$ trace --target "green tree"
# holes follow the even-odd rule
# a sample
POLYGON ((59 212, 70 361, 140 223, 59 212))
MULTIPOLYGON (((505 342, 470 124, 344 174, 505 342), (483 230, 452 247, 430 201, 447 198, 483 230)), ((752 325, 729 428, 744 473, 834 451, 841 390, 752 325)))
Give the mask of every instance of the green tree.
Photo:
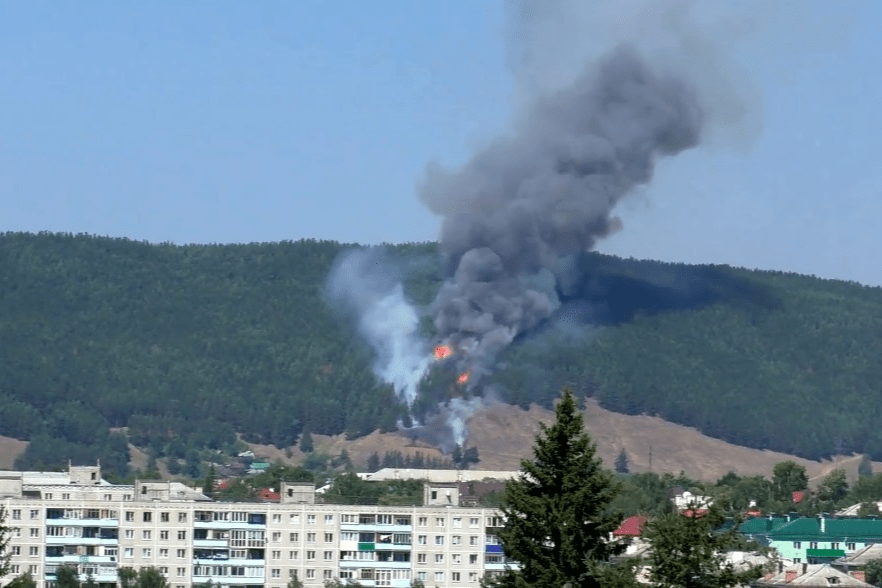
POLYGON ((380 459, 378 453, 374 451, 369 457, 367 461, 366 468, 368 472, 373 473, 380 469, 380 459))
POLYGON ((10 560, 12 555, 9 549, 9 545, 11 538, 11 529, 6 526, 7 514, 5 507, 0 504, 0 577, 7 575, 10 571, 10 560))
POLYGON ((24 574, 17 576, 6 585, 6 588, 37 588, 37 584, 29 572, 24 574))
POLYGON ((169 585, 166 579, 160 571, 154 567, 146 567, 138 570, 137 577, 135 584, 135 588, 169 588, 169 585))
POLYGON ((215 492, 215 486, 217 478, 216 471, 214 464, 211 464, 209 471, 204 480, 202 490, 203 494, 209 497, 213 496, 215 492))
POLYGON ((620 452, 616 459, 615 464, 615 472, 622 474, 629 474, 629 468, 628 457, 624 447, 620 452))
POLYGON ((303 431, 301 435, 300 442, 300 448, 303 453, 309 453, 313 452, 315 448, 313 439, 311 434, 308 429, 303 431))
MULTIPOLYGON (((763 574, 761 568, 752 568, 745 571, 737 571, 731 563, 726 562, 725 552, 741 545, 742 540, 734 528, 724 532, 717 531, 726 522, 720 506, 712 505, 703 516, 687 516, 677 513, 671 513, 648 522, 644 530, 644 538, 651 544, 651 553, 648 559, 651 569, 651 581, 660 588, 727 588, 739 585, 748 585, 763 574)), ((690 509, 694 513, 696 506, 690 509)))
POLYGON ((80 588, 81 584, 79 580, 79 573, 76 565, 60 565, 56 570, 56 588, 80 588))
POLYGON ((289 580, 287 584, 287 588, 304 588, 303 582, 295 575, 289 580))
POLYGON ((137 578, 137 571, 130 567, 120 567, 117 572, 119 583, 121 588, 134 588, 137 578))
POLYGON ((869 562, 864 566, 865 576, 865 581, 870 584, 877 587, 882 586, 882 559, 876 559, 869 562))
POLYGON ((609 506, 618 491, 618 485, 611 474, 604 469, 589 435, 585 432, 582 415, 578 412, 572 391, 567 387, 555 409, 556 420, 550 427, 543 425, 534 445, 532 460, 521 460, 521 476, 506 483, 504 504, 501 509, 506 523, 497 531, 507 558, 520 562, 520 570, 506 570, 498 580, 500 586, 535 587, 558 587, 568 583, 573 587, 599 586, 604 573, 602 564, 625 547, 610 541, 611 532, 621 523, 621 515, 609 513, 609 506))
POLYGON ((873 477, 873 468, 872 463, 868 455, 863 455, 859 464, 858 469, 858 475, 860 478, 873 477))
POLYGON ((776 499, 781 501, 790 502, 792 499, 792 492, 804 490, 808 487, 808 479, 805 467, 798 464, 792 461, 785 461, 775 465, 773 469, 773 478, 772 482, 776 499))
POLYGON ((837 502, 845 498, 848 493, 849 488, 845 471, 841 469, 835 469, 827 475, 818 487, 818 498, 823 501, 837 502))

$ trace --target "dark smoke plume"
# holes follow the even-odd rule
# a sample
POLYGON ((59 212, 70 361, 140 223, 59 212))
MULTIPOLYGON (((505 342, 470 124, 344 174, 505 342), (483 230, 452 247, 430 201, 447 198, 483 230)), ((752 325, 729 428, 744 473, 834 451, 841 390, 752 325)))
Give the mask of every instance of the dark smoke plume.
POLYGON ((457 171, 430 165, 420 191, 421 198, 434 212, 444 217, 439 243, 448 275, 431 308, 438 335, 458 348, 475 382, 497 356, 516 336, 546 320, 560 304, 559 300, 579 278, 576 260, 601 238, 618 229, 618 220, 611 215, 616 203, 650 179, 657 159, 698 145, 703 118, 697 95, 689 85, 673 75, 655 74, 631 48, 623 47, 559 92, 536 102, 511 135, 496 140, 457 171))

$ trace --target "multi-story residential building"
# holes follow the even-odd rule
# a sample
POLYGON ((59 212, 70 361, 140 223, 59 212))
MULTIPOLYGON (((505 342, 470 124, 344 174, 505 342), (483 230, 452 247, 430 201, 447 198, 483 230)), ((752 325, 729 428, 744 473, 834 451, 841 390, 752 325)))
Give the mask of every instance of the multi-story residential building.
POLYGON ((11 575, 1 580, 29 571, 41 586, 52 588, 58 565, 76 565, 83 579, 90 576, 101 586, 116 585, 119 567, 156 567, 174 588, 183 588, 210 581, 225 586, 284 588, 291 578, 298 578, 308 587, 321 587, 326 580, 354 580, 366 586, 407 587, 415 578, 432 587, 478 587, 481 576, 498 573, 512 563, 506 562, 494 531, 503 523, 496 509, 460 507, 457 485, 429 484, 425 487, 424 506, 410 507, 318 504, 313 485, 282 484, 278 503, 213 502, 200 492, 178 483, 165 481, 138 481, 133 485, 112 485, 101 479, 99 466, 71 467, 66 473, 0 472, 0 502, 9 514, 6 524, 14 530, 11 539, 11 575))

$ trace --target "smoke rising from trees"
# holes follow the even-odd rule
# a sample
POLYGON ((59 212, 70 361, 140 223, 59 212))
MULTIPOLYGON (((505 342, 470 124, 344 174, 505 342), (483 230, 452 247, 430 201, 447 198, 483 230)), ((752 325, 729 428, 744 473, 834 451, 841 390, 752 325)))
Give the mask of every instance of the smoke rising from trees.
POLYGON ((632 48, 620 47, 594 69, 584 72, 572 85, 536 102, 510 135, 496 139, 459 169, 447 170, 434 163, 428 167, 419 196, 443 220, 439 246, 449 274, 431 307, 438 335, 463 351, 472 374, 486 373, 499 352, 519 334, 546 320, 560 305, 559 297, 579 278, 574 261, 600 239, 620 227, 611 212, 620 200, 651 179, 656 160, 698 145, 704 116, 696 93, 687 82, 673 75, 654 73, 632 48))

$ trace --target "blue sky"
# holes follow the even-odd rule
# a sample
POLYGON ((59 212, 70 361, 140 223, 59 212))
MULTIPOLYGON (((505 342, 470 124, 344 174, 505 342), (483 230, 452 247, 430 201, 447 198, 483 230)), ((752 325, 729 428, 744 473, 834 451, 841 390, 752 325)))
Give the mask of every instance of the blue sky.
MULTIPOLYGON (((415 188, 429 160, 455 166, 504 129, 522 96, 524 77, 513 76, 506 17, 501 1, 419 2, 415 0, 262 2, 171 1, 129 2, 0 2, 0 77, 4 94, 0 114, 0 231, 65 231, 184 243, 276 241, 312 237, 367 243, 435 240, 440 222, 418 202, 415 188)), ((714 142, 661 163, 654 181, 619 207, 625 229, 599 245, 600 250, 626 256, 776 269, 882 285, 882 237, 877 227, 882 216, 882 84, 879 61, 882 56, 882 3, 870 1, 797 3, 804 11, 781 22, 774 10, 752 14, 762 32, 745 41, 722 35, 720 45, 755 91, 754 115, 762 130, 751 143, 734 149, 714 142)), ((601 3, 583 2, 587 20, 601 3)))

